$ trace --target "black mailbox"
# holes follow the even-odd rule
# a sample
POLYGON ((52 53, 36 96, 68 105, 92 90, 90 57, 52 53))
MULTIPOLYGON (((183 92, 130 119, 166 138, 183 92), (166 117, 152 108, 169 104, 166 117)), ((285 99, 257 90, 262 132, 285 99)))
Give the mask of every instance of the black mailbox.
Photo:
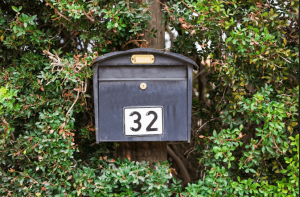
POLYGON ((179 54, 168 52, 163 52, 152 49, 140 48, 124 51, 112 52, 99 57, 95 61, 93 65, 94 71, 93 82, 95 110, 96 142, 123 141, 190 141, 191 131, 192 81, 193 75, 193 68, 199 67, 191 59, 179 54))

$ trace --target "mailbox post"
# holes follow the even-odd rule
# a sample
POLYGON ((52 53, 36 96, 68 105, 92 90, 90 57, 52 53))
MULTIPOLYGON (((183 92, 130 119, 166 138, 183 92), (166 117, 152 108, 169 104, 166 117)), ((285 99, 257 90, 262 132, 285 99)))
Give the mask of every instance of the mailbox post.
POLYGON ((157 50, 144 48, 138 48, 125 51, 114 52, 98 57, 93 64, 94 70, 93 82, 95 109, 96 142, 130 142, 153 141, 190 141, 191 135, 192 71, 198 66, 191 59, 179 54, 168 52, 162 52, 157 50))

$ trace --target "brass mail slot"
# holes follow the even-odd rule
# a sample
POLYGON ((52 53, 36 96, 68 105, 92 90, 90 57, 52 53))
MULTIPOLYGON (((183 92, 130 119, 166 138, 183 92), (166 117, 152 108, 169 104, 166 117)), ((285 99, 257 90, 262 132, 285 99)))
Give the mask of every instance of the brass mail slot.
POLYGON ((135 64, 151 64, 153 63, 155 59, 153 55, 132 55, 131 60, 132 63, 135 64))

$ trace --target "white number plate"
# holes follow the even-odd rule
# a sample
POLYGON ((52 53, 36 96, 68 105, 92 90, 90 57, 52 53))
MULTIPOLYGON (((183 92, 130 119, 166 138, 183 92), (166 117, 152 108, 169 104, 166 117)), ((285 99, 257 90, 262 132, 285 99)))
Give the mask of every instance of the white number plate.
POLYGON ((124 108, 124 132, 126 136, 133 136, 152 135, 156 135, 163 134, 163 108, 161 107, 133 107, 127 108, 128 107, 124 108))

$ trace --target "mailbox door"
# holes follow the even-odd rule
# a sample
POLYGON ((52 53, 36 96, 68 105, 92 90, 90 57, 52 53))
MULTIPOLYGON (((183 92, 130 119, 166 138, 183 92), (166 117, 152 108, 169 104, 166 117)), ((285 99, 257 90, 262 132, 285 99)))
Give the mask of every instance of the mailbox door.
POLYGON ((99 103, 99 125, 98 125, 100 134, 97 140, 102 141, 188 141, 188 124, 187 120, 188 114, 188 104, 187 100, 188 96, 187 87, 187 67, 182 66, 176 67, 168 67, 152 68, 135 67, 103 68, 99 69, 98 93, 99 103), (139 136, 138 131, 136 136, 126 136, 124 130, 124 108, 140 108, 142 107, 162 107, 163 125, 163 134, 152 135, 149 132, 149 136, 139 136), (140 88, 141 83, 145 83, 147 88, 143 89, 140 88))

